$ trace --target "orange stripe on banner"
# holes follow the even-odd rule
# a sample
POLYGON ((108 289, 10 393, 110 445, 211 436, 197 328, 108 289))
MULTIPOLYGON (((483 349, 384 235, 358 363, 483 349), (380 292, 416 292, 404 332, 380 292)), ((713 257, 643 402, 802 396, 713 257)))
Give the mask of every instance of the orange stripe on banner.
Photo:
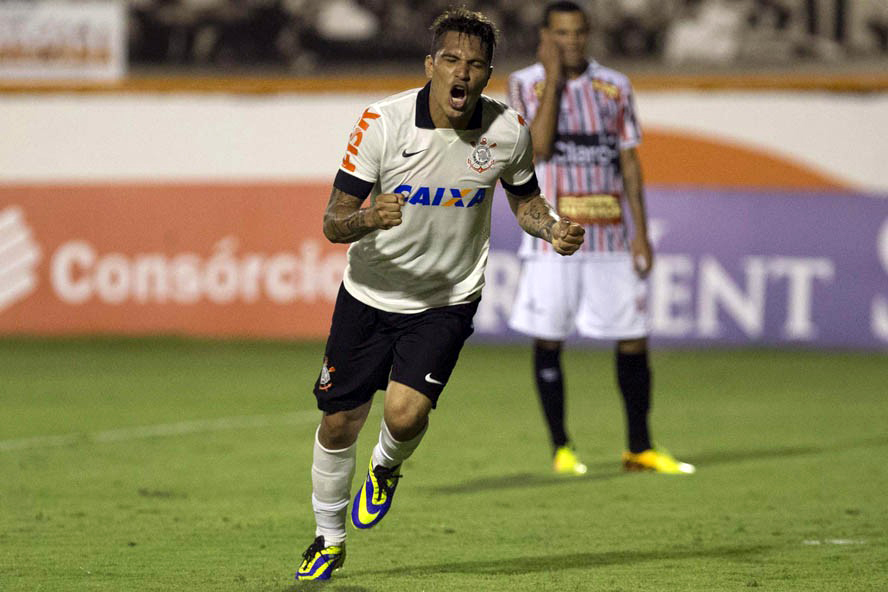
POLYGON ((639 149, 644 169, 644 175, 646 183, 671 185, 795 189, 848 189, 849 185, 800 164, 767 152, 726 142, 703 138, 688 134, 652 130, 647 132, 639 149))
MULTIPOLYGON (((135 75, 121 82, 110 84, 79 81, 0 81, 0 93, 41 93, 70 92, 101 93, 153 93, 180 92, 258 94, 291 93, 342 93, 395 92, 424 85, 427 80, 422 75, 300 77, 268 76, 263 77, 235 76, 141 76, 135 75)), ((888 91, 888 74, 882 71, 835 74, 782 72, 751 74, 709 74, 685 75, 678 73, 655 74, 627 72, 635 89, 647 91, 700 90, 785 91, 880 92, 888 91)), ((507 73, 499 73, 492 78, 486 89, 488 93, 506 93, 507 73)))

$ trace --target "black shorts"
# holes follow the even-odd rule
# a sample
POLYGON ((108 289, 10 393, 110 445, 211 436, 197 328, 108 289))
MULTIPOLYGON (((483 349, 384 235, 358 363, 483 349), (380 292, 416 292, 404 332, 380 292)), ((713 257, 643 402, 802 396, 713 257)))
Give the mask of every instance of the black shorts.
POLYGON ((376 391, 386 389, 389 379, 404 384, 429 397, 434 407, 453 370, 465 340, 473 333, 473 321, 480 299, 468 303, 430 309, 420 313, 408 314, 385 312, 362 303, 349 294, 344 286, 340 286, 325 351, 323 368, 313 390, 320 410, 333 412, 353 409, 371 400, 376 391))

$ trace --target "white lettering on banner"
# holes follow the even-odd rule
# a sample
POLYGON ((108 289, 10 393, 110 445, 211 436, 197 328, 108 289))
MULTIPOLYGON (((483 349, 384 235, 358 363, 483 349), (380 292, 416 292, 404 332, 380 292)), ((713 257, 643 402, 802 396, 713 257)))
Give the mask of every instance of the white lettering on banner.
POLYGON ((710 256, 701 256, 697 286, 697 321, 686 314, 691 309, 692 293, 693 259, 687 255, 660 255, 652 273, 653 289, 652 323, 655 335, 678 337, 691 335, 695 329, 700 337, 717 337, 723 332, 718 310, 723 310, 748 337, 755 339, 764 333, 766 298, 769 280, 787 279, 786 319, 783 328, 784 337, 794 340, 809 340, 816 337, 816 327, 812 318, 814 280, 829 281, 835 277, 835 265, 831 260, 823 258, 776 257, 749 257, 744 259, 745 282, 741 286, 734 282, 718 261, 710 256))
POLYGON ((182 304, 194 304, 200 300, 202 292, 200 275, 201 259, 196 253, 184 253, 173 258, 167 272, 172 280, 171 297, 174 302, 182 304))
MULTIPOLYGON (((876 295, 873 299, 871 307, 871 317, 870 321, 872 334, 880 340, 888 342, 888 298, 884 295, 876 295)), ((877 243, 877 252, 884 271, 888 275, 888 217, 883 222, 879 232, 877 243)))
POLYGON ((694 269, 694 259, 688 255, 661 254, 656 256, 655 264, 650 277, 653 285, 651 309, 651 319, 655 333, 664 336, 675 337, 689 334, 694 329, 693 308, 692 300, 693 294, 692 286, 694 269))
POLYGON ((700 262, 697 331, 701 337, 714 337, 721 334, 721 326, 718 319, 719 304, 747 336, 758 339, 763 333, 768 280, 787 278, 786 320, 782 331, 789 340, 809 340, 816 337, 816 328, 812 319, 812 293, 814 279, 828 281, 834 278, 834 265, 832 260, 821 258, 773 257, 749 257, 744 259, 745 292, 736 284, 712 256, 702 256, 700 262))
POLYGON ((669 230, 668 222, 664 219, 660 218, 651 218, 648 222, 648 233, 649 239, 655 250, 660 246, 661 239, 666 235, 669 230))
POLYGON ((490 251, 485 277, 489 289, 485 288, 474 322, 479 331, 483 333, 491 333, 502 331, 510 314, 520 275, 521 263, 515 254, 502 251, 490 251))
POLYGON ((50 272, 52 285, 57 295, 64 301, 70 304, 80 304, 87 301, 92 296, 92 286, 88 277, 82 272, 94 265, 96 258, 96 253, 90 245, 82 241, 74 241, 64 245, 58 249, 52 259, 50 272))
POLYGON ((103 301, 112 304, 120 304, 126 301, 129 295, 131 283, 130 278, 130 267, 128 259, 121 254, 113 253, 103 257, 97 261, 94 277, 94 287, 103 301))
MULTIPOLYGON (((716 338, 724 334, 724 322, 729 318, 751 341, 760 338, 765 332, 765 326, 768 288, 775 288, 775 283, 786 280, 786 296, 783 335, 787 340, 812 340, 818 335, 813 318, 814 283, 831 281, 835 274, 835 265, 830 259, 774 256, 755 256, 742 259, 743 279, 735 280, 715 257, 703 254, 697 262, 693 256, 685 254, 658 254, 651 276, 651 322, 654 336, 716 338)), ((520 262, 513 253, 491 250, 486 277, 487 284, 475 321, 479 333, 496 333, 505 329, 519 280, 520 262)), ((888 299, 880 296, 873 303, 873 328, 882 338, 888 340, 888 299)), ((888 222, 883 232, 885 267, 888 271, 888 222)))
POLYGON ((279 253, 268 255, 249 253, 238 256, 235 237, 227 237, 215 244, 212 254, 206 259, 195 253, 181 253, 171 257, 156 252, 129 256, 118 253, 100 254, 86 241, 71 241, 60 246, 52 258, 50 275, 54 291, 61 300, 70 304, 82 304, 95 297, 103 303, 115 305, 125 302, 195 304, 204 299, 216 304, 227 304, 235 302, 255 303, 265 294, 274 304, 289 304, 297 301, 314 302, 320 299, 334 302, 346 262, 344 254, 334 252, 322 258, 320 246, 314 241, 304 241, 297 253, 279 253))
POLYGON ((823 258, 775 257, 770 262, 770 271, 772 276, 786 277, 788 281, 787 310, 786 321, 783 328, 784 335, 789 339, 802 340, 808 340, 816 337, 816 328, 812 319, 812 293, 814 280, 831 281, 835 275, 835 265, 831 260, 823 258))
POLYGON ((754 338, 762 335, 764 327, 764 317, 767 271, 765 262, 762 258, 750 257, 745 260, 746 288, 745 294, 732 280, 715 258, 708 256, 702 256, 699 266, 698 318, 698 334, 707 337, 718 336, 721 332, 721 326, 718 321, 718 311, 720 303, 747 335, 754 338))
POLYGON ((133 296, 138 303, 148 302, 152 294, 166 294, 169 290, 169 285, 166 260, 162 254, 146 254, 141 256, 134 266, 133 296))

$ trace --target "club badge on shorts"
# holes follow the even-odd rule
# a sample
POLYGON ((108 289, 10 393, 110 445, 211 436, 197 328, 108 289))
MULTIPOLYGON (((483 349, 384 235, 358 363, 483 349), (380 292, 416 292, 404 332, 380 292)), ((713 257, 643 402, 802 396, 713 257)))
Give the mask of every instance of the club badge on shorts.
POLYGON ((491 149, 497 146, 497 143, 489 144, 486 137, 482 137, 478 143, 472 141, 471 144, 474 148, 470 156, 467 161, 468 166, 477 172, 482 173, 491 168, 496 162, 492 155, 491 149))
POLYGON ((325 356, 319 380, 319 384, 318 388, 323 391, 329 390, 332 386, 332 378, 331 373, 335 372, 335 368, 328 365, 329 363, 328 358, 325 356))

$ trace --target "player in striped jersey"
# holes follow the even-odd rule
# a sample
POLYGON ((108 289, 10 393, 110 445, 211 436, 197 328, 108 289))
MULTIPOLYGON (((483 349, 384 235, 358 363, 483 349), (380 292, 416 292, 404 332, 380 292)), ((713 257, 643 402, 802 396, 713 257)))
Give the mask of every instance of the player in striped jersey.
POLYGON ((585 58, 589 31, 588 15, 574 2, 553 2, 545 8, 537 63, 512 74, 509 79, 510 105, 531 121, 535 166, 542 192, 561 215, 586 226, 586 240, 580 252, 568 260, 553 255, 551 246, 529 235, 524 237, 519 253, 523 261, 522 276, 509 326, 534 338, 535 379, 554 448, 554 469, 559 473, 584 474, 587 468, 578 458, 566 432, 561 356, 564 339, 575 329, 584 337, 616 340, 616 373, 624 404, 628 428, 628 448, 623 454, 623 468, 678 474, 694 473, 694 466, 676 460, 652 445, 648 422, 652 378, 648 362, 646 280, 654 258, 648 238, 640 164, 636 149, 641 139, 630 82, 625 75, 585 58), (624 214, 628 210, 635 230, 630 241, 624 214))

